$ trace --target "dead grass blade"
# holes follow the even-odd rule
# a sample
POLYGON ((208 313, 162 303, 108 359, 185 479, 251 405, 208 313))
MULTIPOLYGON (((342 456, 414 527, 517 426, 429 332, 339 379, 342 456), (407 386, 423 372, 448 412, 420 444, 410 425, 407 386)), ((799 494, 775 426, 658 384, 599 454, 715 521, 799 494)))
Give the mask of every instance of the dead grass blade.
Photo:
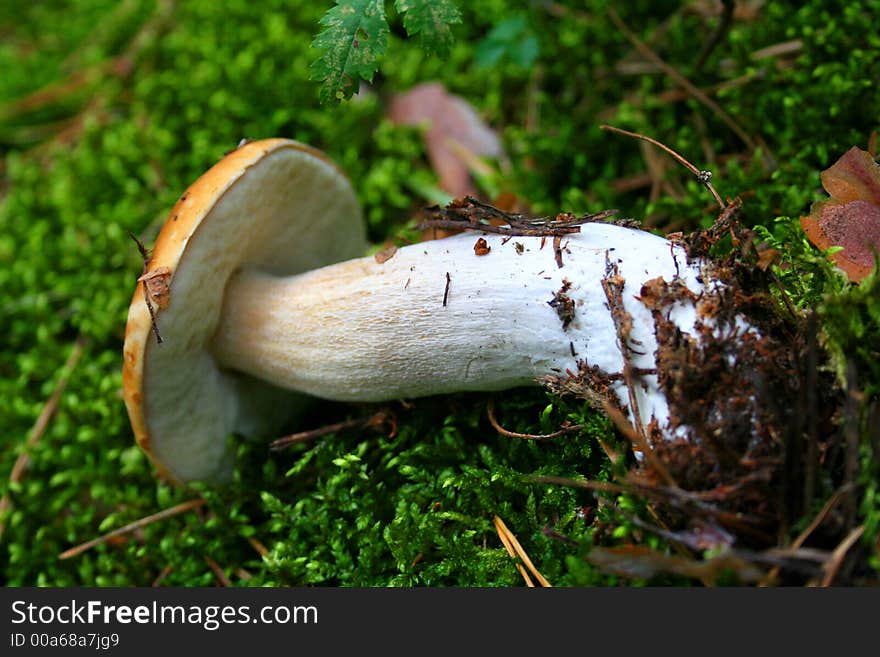
POLYGON ((203 556, 206 562, 212 571, 219 584, 224 587, 229 587, 233 585, 231 581, 217 562, 209 556, 203 556))
POLYGON ((820 584, 821 587, 828 587, 832 585, 849 551, 857 541, 861 538, 865 530, 865 525, 860 525, 851 531, 843 541, 834 550, 830 558, 824 567, 825 571, 825 575, 820 584))
POLYGON ((173 566, 169 565, 164 567, 157 577, 154 580, 151 585, 151 587, 159 587, 167 576, 173 571, 173 566))
MULTIPOLYGON (((80 335, 75 342, 67 360, 61 369, 61 374, 50 396, 34 424, 12 469, 9 479, 10 485, 20 482, 30 463, 30 452, 44 434, 57 409, 71 373, 83 354, 86 342, 84 337, 80 335)), ((0 501, 0 520, 4 517, 6 511, 10 509, 12 505, 9 495, 5 494, 0 501)), ((5 522, 0 521, 0 538, 1 540, 5 529, 5 522)))
POLYGON ((264 544, 257 539, 252 537, 248 537, 247 540, 249 543, 260 556, 264 558, 269 555, 269 551, 264 544))
MULTIPOLYGON (((800 549, 809 537, 824 521, 830 513, 850 491, 852 488, 852 484, 845 484, 832 495, 810 523, 792 543, 790 548, 794 550, 800 549)), ((779 571, 778 567, 770 571, 767 579, 760 585, 765 586, 778 577, 779 571)))
POLYGON ((612 21, 628 41, 637 49, 639 53, 658 67, 669 77, 695 99, 713 112, 730 130, 736 134, 751 151, 755 151, 758 146, 754 139, 719 105, 674 68, 667 63, 661 58, 628 27, 613 8, 609 7, 608 14, 612 21))
POLYGON ((307 442, 330 434, 354 429, 367 428, 378 430, 383 428, 386 424, 390 426, 389 438, 393 438, 397 431, 397 425, 393 414, 385 409, 374 414, 324 426, 319 428, 289 435, 273 440, 269 446, 270 451, 278 452, 292 445, 307 442))
POLYGON ((135 521, 101 536, 69 549, 59 555, 59 559, 64 560, 78 555, 115 537, 123 535, 146 526, 154 522, 166 519, 206 505, 206 500, 198 498, 180 504, 135 521))

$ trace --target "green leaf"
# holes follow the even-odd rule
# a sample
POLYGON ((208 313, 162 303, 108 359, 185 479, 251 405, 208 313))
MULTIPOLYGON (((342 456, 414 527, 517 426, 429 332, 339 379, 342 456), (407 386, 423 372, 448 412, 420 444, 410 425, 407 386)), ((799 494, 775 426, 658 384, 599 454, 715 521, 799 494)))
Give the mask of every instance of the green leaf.
POLYGON ((488 68, 495 66, 506 59, 523 68, 528 68, 536 61, 540 54, 540 43, 529 25, 528 19, 525 14, 517 14, 498 23, 477 45, 475 53, 475 61, 479 67, 488 68))
POLYGON ((324 52, 311 66, 310 79, 322 82, 319 94, 321 102, 326 103, 350 98, 357 89, 360 79, 371 81, 378 66, 378 61, 385 52, 389 30, 384 11, 384 2, 380 0, 337 0, 336 6, 331 8, 319 22, 327 28, 315 37, 311 46, 324 52))
POLYGON ((419 33, 422 47, 436 55, 443 56, 447 55, 454 39, 451 26, 461 22, 461 15, 456 5, 450 0, 395 0, 395 8, 402 16, 405 29, 410 37, 419 33))

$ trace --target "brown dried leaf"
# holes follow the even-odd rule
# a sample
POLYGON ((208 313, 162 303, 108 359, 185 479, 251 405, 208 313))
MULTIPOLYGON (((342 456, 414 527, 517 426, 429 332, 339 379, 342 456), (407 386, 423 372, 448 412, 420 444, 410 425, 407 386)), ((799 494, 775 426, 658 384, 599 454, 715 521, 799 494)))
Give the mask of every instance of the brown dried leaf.
POLYGON ((836 265, 845 272, 850 279, 857 282, 862 280, 874 270, 875 259, 880 251, 880 168, 869 152, 853 147, 821 174, 822 183, 831 198, 813 204, 810 215, 801 218, 800 223, 808 238, 814 245, 823 250, 836 246, 843 248, 831 256, 836 265))
POLYGON ((448 93, 441 83, 424 83, 392 99, 388 114, 391 122, 404 125, 428 125, 424 135, 427 152, 433 168, 439 178, 439 186, 453 196, 475 195, 475 191, 469 170, 477 161, 478 156, 499 156, 503 153, 500 140, 493 130, 482 120, 474 109, 462 98, 448 93))
POLYGON ((868 201, 880 205, 880 168, 869 152, 853 147, 839 158, 837 162, 820 174, 823 186, 834 202, 843 203, 858 200, 868 201))
POLYGON ((474 246, 474 251, 477 256, 483 256, 488 255, 491 249, 484 237, 479 237, 474 246))
POLYGON ((171 274, 171 270, 165 266, 161 266, 143 275, 136 280, 143 282, 146 287, 147 293, 151 301, 160 309, 165 309, 168 305, 170 301, 170 291, 169 282, 171 274))

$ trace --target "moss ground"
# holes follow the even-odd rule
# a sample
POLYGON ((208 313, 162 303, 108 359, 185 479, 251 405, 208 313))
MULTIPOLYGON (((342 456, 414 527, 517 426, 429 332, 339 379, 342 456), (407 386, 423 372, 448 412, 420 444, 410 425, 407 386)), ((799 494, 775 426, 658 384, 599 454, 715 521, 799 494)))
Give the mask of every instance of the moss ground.
MULTIPOLYGON (((857 397, 835 423, 859 445, 855 516, 867 565, 851 581, 877 583, 880 502, 876 426, 880 310, 876 281, 850 286, 805 240, 796 219, 823 195, 818 174, 853 144, 865 148, 880 126, 880 35, 867 27, 880 12, 880 1, 738 3, 732 26, 700 67, 696 58, 718 20, 709 2, 535 3, 489 0, 460 3, 464 16, 448 59, 432 57, 394 23, 387 56, 370 88, 348 104, 322 106, 307 70, 316 55, 309 47, 326 6, 303 0, 82 1, 0 4, 0 417, 0 491, 11 503, 0 519, 0 580, 7 585, 216 585, 215 562, 233 585, 522 585, 522 580, 492 524, 501 516, 539 569, 554 585, 667 584, 695 581, 682 575, 624 579, 600 571, 584 558, 591 546, 632 542, 670 549, 630 520, 641 501, 533 481, 535 475, 608 480, 613 473, 596 437, 624 449, 607 419, 584 406, 535 388, 498 395, 496 409, 507 429, 535 433, 552 431, 567 419, 585 428, 553 442, 518 441, 497 434, 486 419, 486 394, 417 400, 410 409, 397 405, 398 432, 392 439, 374 430, 340 433, 288 451, 270 454, 264 445, 240 444, 235 484, 224 488, 175 489, 158 480, 133 440, 121 398, 121 352, 127 305, 142 264, 128 231, 150 243, 181 190, 243 138, 290 136, 327 151, 349 174, 364 205, 374 243, 412 235, 415 209, 435 201, 438 191, 417 130, 393 126, 382 118, 388 96, 421 81, 438 80, 471 102, 502 135, 509 158, 481 183, 486 193, 511 192, 538 213, 618 208, 661 232, 709 226, 715 215, 710 196, 685 170, 637 142, 599 130, 602 122, 652 135, 712 172, 721 195, 744 199, 742 219, 785 255, 779 274, 800 311, 817 310, 836 367, 857 377, 844 382, 857 397), (60 552, 96 536, 198 495, 208 500, 202 509, 153 524, 63 561, 60 552), (612 5, 632 32, 710 97, 725 114, 682 92, 668 71, 649 65, 607 13, 612 5), (14 463, 61 376, 69 379, 48 427, 29 453, 29 467, 18 482, 9 482, 14 463), (498 25, 514 25, 517 38, 488 57, 487 34, 498 25), (84 354, 68 373, 61 368, 79 340, 84 354), (525 53, 515 45, 526 39, 536 47, 525 53), (653 183, 642 174, 662 166, 653 183)), ((315 427, 376 409, 316 402, 307 420, 315 427)), ((834 487, 832 474, 793 535, 813 517, 834 487)))

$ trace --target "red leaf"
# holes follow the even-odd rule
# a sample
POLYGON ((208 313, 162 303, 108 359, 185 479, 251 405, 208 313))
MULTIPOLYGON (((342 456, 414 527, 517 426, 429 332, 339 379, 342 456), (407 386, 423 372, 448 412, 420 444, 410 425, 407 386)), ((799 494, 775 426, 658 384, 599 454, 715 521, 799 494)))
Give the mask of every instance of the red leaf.
POLYGON ((874 270, 876 257, 880 252, 880 167, 869 153, 854 146, 821 174, 822 183, 831 198, 813 204, 810 215, 799 219, 808 239, 822 251, 837 245, 843 248, 831 256, 836 265, 853 281, 861 281, 874 270))
POLYGON ((862 200, 880 204, 880 168, 870 153, 853 146, 833 165, 821 174, 822 185, 836 203, 845 203, 856 200, 862 200))

